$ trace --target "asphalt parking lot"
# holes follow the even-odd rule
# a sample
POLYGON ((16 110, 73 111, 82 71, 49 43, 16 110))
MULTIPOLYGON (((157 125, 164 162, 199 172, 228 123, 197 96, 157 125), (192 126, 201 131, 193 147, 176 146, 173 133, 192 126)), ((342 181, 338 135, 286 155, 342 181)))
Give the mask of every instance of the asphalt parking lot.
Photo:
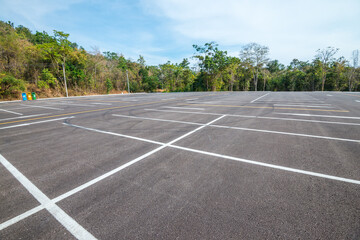
POLYGON ((324 92, 206 92, 202 93, 170 93, 115 95, 50 99, 22 102, 0 102, 0 239, 360 239, 360 93, 324 92))

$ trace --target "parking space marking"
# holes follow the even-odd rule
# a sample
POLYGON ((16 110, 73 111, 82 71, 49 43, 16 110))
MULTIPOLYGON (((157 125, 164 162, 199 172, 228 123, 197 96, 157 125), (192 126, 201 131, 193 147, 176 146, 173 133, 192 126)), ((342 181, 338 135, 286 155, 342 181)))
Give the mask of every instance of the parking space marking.
POLYGON ((343 116, 329 115, 321 115, 305 114, 288 113, 274 113, 276 114, 287 115, 298 116, 315 117, 333 118, 352 119, 356 119, 359 120, 360 118, 360 117, 343 116))
POLYGON ((174 107, 166 106, 162 108, 178 109, 182 109, 195 110, 206 110, 203 108, 193 108, 179 107, 174 107))
MULTIPOLYGON (((104 174, 65 193, 49 201, 48 205, 54 205, 58 202, 72 195, 85 189, 106 178, 130 166, 151 155, 192 134, 213 123, 226 116, 221 116, 181 136, 167 143, 163 143, 150 140, 142 138, 133 137, 128 135, 124 135, 111 132, 104 131, 96 129, 88 128, 68 123, 62 123, 65 125, 73 127, 79 128, 90 131, 94 131, 100 133, 108 134, 122 137, 127 138, 139 140, 145 142, 153 143, 161 146, 153 150, 118 167, 104 174)), ((10 226, 20 221, 47 207, 44 203, 40 206, 36 207, 5 222, 0 224, 0 230, 10 226)))
MULTIPOLYGON (((163 145, 161 146, 166 146, 187 151, 194 152, 206 155, 232 160, 240 162, 248 163, 253 165, 257 165, 270 168, 277 169, 289 172, 300 173, 300 174, 314 176, 322 178, 334 180, 344 182, 360 185, 360 180, 358 180, 346 178, 315 172, 292 168, 279 165, 271 164, 266 163, 257 161, 244 159, 226 155, 209 152, 190 148, 178 146, 179 145, 174 145, 172 144, 176 142, 174 139, 174 141, 167 143, 158 143, 163 145)), ((206 124, 203 124, 205 125, 198 128, 197 129, 199 130, 204 127, 207 126, 215 126, 210 123, 206 124)), ((142 138, 138 139, 146 142, 150 140, 142 138)), ((124 135, 122 137, 128 138, 132 138, 132 136, 128 136, 124 135)), ((181 139, 176 139, 177 141, 180 140, 181 139)), ((213 122, 216 120, 212 121, 213 122)))
POLYGON ((321 105, 293 105, 289 104, 291 105, 287 104, 274 104, 274 106, 283 106, 298 107, 303 107, 318 108, 334 108, 332 107, 323 105, 319 106, 321 105))
POLYGON ((39 116, 46 115, 48 115, 48 113, 44 113, 46 114, 41 114, 31 115, 16 117, 10 118, 0 119, 0 121, 4 121, 18 119, 27 118, 39 116))
MULTIPOLYGON (((308 122, 313 123, 332 124, 346 125, 355 126, 359 126, 360 124, 360 123, 337 122, 330 121, 314 120, 303 119, 289 118, 269 117, 260 116, 248 115, 227 114, 227 116, 235 117, 248 118, 265 119, 272 120, 291 121, 308 122)), ((153 111, 166 112, 181 113, 192 114, 211 115, 224 115, 222 114, 217 113, 201 112, 193 112, 183 111, 169 110, 149 109, 143 109, 146 111, 153 111)))
POLYGON ((99 105, 113 105, 110 103, 92 103, 90 104, 99 105))
POLYGON ((267 94, 261 96, 251 101, 250 103, 253 103, 262 98, 268 95, 269 94, 271 93, 267 93, 267 94))
POLYGON ((342 94, 350 96, 353 96, 360 97, 360 95, 354 94, 350 94, 342 93, 342 94))
POLYGON ((220 105, 202 104, 189 104, 181 103, 181 105, 197 106, 201 106, 218 107, 237 108, 248 108, 267 109, 274 109, 285 110, 289 110, 308 111, 317 111, 336 112, 348 112, 350 111, 344 110, 339 110, 321 109, 302 108, 293 108, 275 107, 257 106, 247 106, 229 105, 220 105))
POLYGON ((72 118, 74 118, 74 116, 70 116, 72 117, 66 117, 54 119, 47 120, 35 122, 26 123, 24 124, 14 125, 3 127, 0 128, 0 130, 5 129, 20 127, 32 125, 37 124, 48 122, 56 121, 72 118))
MULTIPOLYGON (((86 113, 103 111, 115 109, 125 108, 129 107, 142 106, 146 105, 160 103, 164 103, 161 101, 155 101, 153 102, 148 102, 136 104, 121 106, 112 107, 99 109, 87 110, 76 112, 60 114, 58 114, 50 116, 36 118, 24 120, 20 120, 2 123, 0 123, 0 125, 5 124, 9 124, 18 122, 22 122, 31 120, 35 120, 39 119, 55 117, 64 116, 81 114, 86 113)), ((211 96, 209 95, 204 95, 206 96, 202 96, 202 97, 211 96)), ((183 98, 178 98, 180 99, 176 99, 176 100, 180 100, 183 98)))
MULTIPOLYGON (((203 125, 205 124, 190 122, 174 120, 161 119, 155 118, 141 117, 125 115, 117 114, 112 114, 112 116, 122 117, 129 118, 137 119, 148 120, 161 121, 165 122, 180 123, 192 125, 203 125)), ((218 114, 221 115, 225 115, 223 114, 218 114)))
POLYGON ((257 165, 270 168, 291 172, 312 176, 339 181, 349 183, 360 185, 360 181, 358 180, 346 178, 339 177, 315 172, 298 169, 294 168, 286 167, 280 165, 270 164, 262 162, 244 159, 221 154, 214 153, 210 152, 183 147, 175 145, 171 145, 168 147, 170 147, 182 150, 193 152, 216 157, 235 161, 240 162, 246 163, 254 165, 257 165))
MULTIPOLYGON (((341 141, 350 142, 355 142, 360 143, 360 140, 352 139, 348 139, 331 137, 315 135, 304 134, 288 132, 277 131, 258 129, 247 128, 237 127, 228 126, 220 125, 216 125, 212 124, 207 126, 211 127, 222 128, 238 130, 247 131, 259 132, 264 133, 268 133, 286 135, 313 138, 341 141)), ((135 118, 140 119, 157 121, 172 122, 176 122, 185 124, 196 125, 205 125, 205 124, 190 122, 179 121, 162 119, 151 118, 139 117, 123 115, 119 115, 113 114, 113 116, 119 116, 127 118, 135 118)), ((223 114, 225 116, 229 116, 231 115, 227 115, 223 114)))
POLYGON ((38 188, 15 167, 0 154, 0 162, 26 189, 45 209, 47 209, 50 214, 62 225, 74 236, 79 239, 85 239, 83 240, 92 239, 97 239, 92 235, 72 218, 67 214, 59 207, 54 203, 38 188))
POLYGON ((11 113, 17 115, 23 115, 23 114, 11 111, 3 109, 0 109, 0 111, 5 111, 3 112, 11 113))
POLYGON ((93 107, 95 106, 83 104, 72 103, 60 102, 53 103, 52 101, 51 103, 49 102, 45 104, 56 105, 62 105, 77 106, 84 106, 89 107, 93 107))
POLYGON ((161 145, 162 143, 156 141, 150 140, 145 140, 142 138, 134 137, 127 135, 125 135, 117 133, 106 131, 101 130, 92 128, 85 127, 73 124, 71 124, 67 122, 66 122, 62 124, 68 126, 82 129, 97 132, 111 135, 118 136, 128 138, 136 140, 144 141, 150 143, 157 144, 161 145))
POLYGON ((32 105, 28 106, 29 105, 25 105, 19 104, 22 106, 30 108, 42 108, 46 109, 59 110, 63 110, 65 109, 56 108, 45 106, 32 105))

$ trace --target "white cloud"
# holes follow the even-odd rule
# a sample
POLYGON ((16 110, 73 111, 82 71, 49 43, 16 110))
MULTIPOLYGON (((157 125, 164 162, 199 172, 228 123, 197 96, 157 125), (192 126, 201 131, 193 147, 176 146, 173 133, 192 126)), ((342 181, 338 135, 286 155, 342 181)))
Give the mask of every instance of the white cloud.
POLYGON ((1 5, 1 9, 0 12, 1 16, 6 18, 5 20, 11 19, 15 16, 21 16, 22 20, 26 21, 32 27, 36 29, 42 29, 46 30, 49 28, 46 24, 46 19, 43 18, 46 16, 51 17, 51 14, 57 11, 66 10, 70 8, 74 4, 84 1, 85 0, 67 0, 55 1, 51 0, 47 1, 41 0, 33 0, 29 1, 19 0, 13 0, 9 1, 0 1, 1 5))
POLYGON ((340 54, 349 56, 352 50, 360 47, 359 29, 356 25, 360 19, 360 2, 356 0, 346 0, 342 1, 322 0, 315 1, 311 0, 294 1, 274 0, 270 1, 262 0, 224 0, 220 1, 210 0, 184 0, 180 1, 174 0, 164 0, 148 1, 143 1, 147 12, 170 19, 168 26, 175 35, 195 41, 216 41, 222 46, 239 46, 251 42, 257 42, 270 47, 271 57, 279 59, 285 63, 289 63, 294 58, 305 60, 311 60, 318 48, 324 48, 330 45, 341 48, 340 54))

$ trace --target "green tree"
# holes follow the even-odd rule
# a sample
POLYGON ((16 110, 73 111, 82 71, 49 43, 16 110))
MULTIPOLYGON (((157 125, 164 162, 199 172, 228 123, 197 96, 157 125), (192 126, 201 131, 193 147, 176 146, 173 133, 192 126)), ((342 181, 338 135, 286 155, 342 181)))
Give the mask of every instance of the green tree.
POLYGON ((222 80, 222 72, 226 67, 228 63, 227 51, 222 51, 218 49, 218 45, 214 42, 206 43, 204 46, 192 45, 198 53, 192 57, 198 59, 198 64, 202 73, 202 77, 206 78, 206 90, 208 91, 210 86, 212 91, 216 91, 217 89, 221 89, 222 85, 224 84, 222 80))

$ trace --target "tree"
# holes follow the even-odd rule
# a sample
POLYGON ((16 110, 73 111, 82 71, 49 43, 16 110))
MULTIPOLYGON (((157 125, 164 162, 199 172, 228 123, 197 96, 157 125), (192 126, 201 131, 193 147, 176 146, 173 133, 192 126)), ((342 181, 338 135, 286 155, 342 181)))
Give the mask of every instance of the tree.
POLYGON ((320 60, 322 64, 322 85, 321 90, 324 91, 324 89, 326 78, 327 71, 329 66, 330 62, 334 60, 333 56, 337 53, 339 49, 330 46, 324 49, 318 49, 317 52, 316 58, 320 60))
POLYGON ((349 91, 352 91, 356 83, 355 72, 358 66, 359 54, 359 50, 354 50, 352 53, 352 68, 350 72, 350 75, 348 79, 349 81, 348 85, 349 89, 349 91))
POLYGON ((263 66, 267 64, 269 60, 268 56, 269 52, 269 48, 265 46, 262 46, 256 43, 250 43, 246 45, 245 45, 240 52, 240 56, 243 61, 247 63, 249 67, 253 70, 254 83, 255 91, 257 91, 257 89, 258 75, 261 70, 263 66))
POLYGON ((209 90, 209 84, 211 87, 211 91, 215 91, 220 88, 223 84, 221 77, 222 71, 225 69, 228 62, 227 51, 222 51, 218 49, 218 45, 214 42, 210 42, 205 44, 204 46, 193 45, 198 54, 193 56, 195 58, 199 60, 199 66, 201 71, 206 79, 206 89, 209 90))

